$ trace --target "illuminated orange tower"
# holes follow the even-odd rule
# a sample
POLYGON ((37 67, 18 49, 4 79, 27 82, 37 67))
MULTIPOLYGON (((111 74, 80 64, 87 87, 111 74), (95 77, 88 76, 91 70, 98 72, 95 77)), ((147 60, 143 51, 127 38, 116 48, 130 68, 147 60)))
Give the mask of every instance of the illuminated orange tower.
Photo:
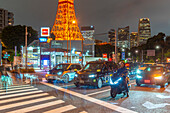
POLYGON ((52 35, 53 33, 55 37, 55 40, 82 40, 82 38, 83 38, 79 28, 77 22, 75 14, 74 5, 74 0, 59 0, 58 3, 58 7, 55 21, 53 27, 51 31, 52 35))

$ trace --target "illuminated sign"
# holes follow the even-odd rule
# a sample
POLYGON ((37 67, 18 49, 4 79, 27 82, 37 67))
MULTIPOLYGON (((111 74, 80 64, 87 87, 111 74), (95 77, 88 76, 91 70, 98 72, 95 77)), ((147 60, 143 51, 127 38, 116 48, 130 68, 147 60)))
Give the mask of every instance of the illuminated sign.
POLYGON ((167 63, 170 63, 170 58, 167 58, 167 63))
POLYGON ((49 37, 50 35, 50 28, 48 27, 41 27, 41 37, 49 37))
POLYGON ((47 42, 47 38, 39 38, 41 44, 42 43, 46 43, 47 42))
POLYGON ((103 54, 103 58, 107 58, 107 54, 103 54))

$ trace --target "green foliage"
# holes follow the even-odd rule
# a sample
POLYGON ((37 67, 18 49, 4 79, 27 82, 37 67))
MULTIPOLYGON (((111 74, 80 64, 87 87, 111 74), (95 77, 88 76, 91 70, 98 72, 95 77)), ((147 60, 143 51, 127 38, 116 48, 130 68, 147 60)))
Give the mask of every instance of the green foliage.
POLYGON ((156 62, 152 59, 151 59, 147 62, 150 63, 154 63, 156 62))
POLYGON ((167 52, 167 53, 164 54, 165 57, 170 57, 170 48, 167 52))
MULTIPOLYGON (((7 47, 7 49, 13 49, 13 51, 16 45, 17 47, 17 49, 20 50, 21 45, 25 45, 25 26, 17 25, 15 26, 8 26, 4 28, 2 32, 2 36, 1 38, 3 42, 7 47)), ((30 44, 33 40, 38 39, 38 35, 37 31, 33 30, 32 27, 28 27, 28 44, 30 44)))

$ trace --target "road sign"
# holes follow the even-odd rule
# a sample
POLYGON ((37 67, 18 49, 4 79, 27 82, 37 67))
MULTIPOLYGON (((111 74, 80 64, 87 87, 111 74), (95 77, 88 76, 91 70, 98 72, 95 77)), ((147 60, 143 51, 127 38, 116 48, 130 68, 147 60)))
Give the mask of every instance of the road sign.
POLYGON ((155 56, 155 50, 147 50, 147 56, 155 56))
POLYGON ((50 35, 50 28, 48 27, 41 27, 41 37, 49 37, 50 35))
POLYGON ((122 60, 125 60, 125 52, 122 52, 122 60))

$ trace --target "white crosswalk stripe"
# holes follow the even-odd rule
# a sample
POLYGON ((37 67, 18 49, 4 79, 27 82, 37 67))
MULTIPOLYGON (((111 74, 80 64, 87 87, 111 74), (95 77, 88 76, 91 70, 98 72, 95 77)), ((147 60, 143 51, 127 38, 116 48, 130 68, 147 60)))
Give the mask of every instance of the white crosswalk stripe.
POLYGON ((9 102, 12 102, 21 100, 34 98, 42 96, 47 96, 49 94, 47 93, 42 93, 40 94, 32 95, 21 97, 16 98, 12 99, 5 99, 0 101, 0 105, 1 104, 9 102))
POLYGON ((28 92, 24 93, 26 92, 21 92, 16 94, 8 95, 0 96, 0 99, 8 98, 12 97, 25 95, 29 94, 42 93, 44 91, 38 90, 33 92, 28 92))
POLYGON ((42 113, 60 113, 64 112, 75 109, 76 107, 72 105, 68 105, 63 107, 62 107, 52 110, 45 112, 42 113))
MULTIPOLYGON (((33 86, 28 86, 30 87, 16 87, 15 89, 15 87, 11 89, 12 88, 7 89, 7 91, 16 90, 22 89, 26 89, 33 88, 33 86)), ((2 89, 4 90, 0 90, 0 93, 2 91, 6 91, 6 89, 2 89)))
POLYGON ((59 104, 64 103, 65 102, 61 100, 56 100, 58 101, 54 101, 42 104, 29 107, 17 110, 9 112, 6 113, 20 113, 29 112, 40 109, 46 107, 48 107, 59 104))
POLYGON ((31 91, 38 90, 38 88, 31 88, 33 89, 28 89, 15 91, 5 92, 1 92, 0 95, 7 94, 15 93, 27 91, 31 91))
POLYGON ((32 86, 18 87, 20 86, 12 86, 8 92, 0 92, 0 113, 4 113, 2 112, 9 113, 23 113, 37 111, 35 110, 44 110, 45 113, 60 113, 72 110, 77 108, 75 106, 66 104, 63 100, 59 100, 54 96, 50 96, 49 94, 37 89, 32 86), (53 107, 51 106, 56 106, 60 104, 65 104, 61 107, 55 108, 53 107), (51 107, 53 108, 49 109, 48 109, 47 108, 51 107), (43 109, 47 109, 48 110, 45 110, 43 109), (14 108, 16 109, 13 109, 14 108))

